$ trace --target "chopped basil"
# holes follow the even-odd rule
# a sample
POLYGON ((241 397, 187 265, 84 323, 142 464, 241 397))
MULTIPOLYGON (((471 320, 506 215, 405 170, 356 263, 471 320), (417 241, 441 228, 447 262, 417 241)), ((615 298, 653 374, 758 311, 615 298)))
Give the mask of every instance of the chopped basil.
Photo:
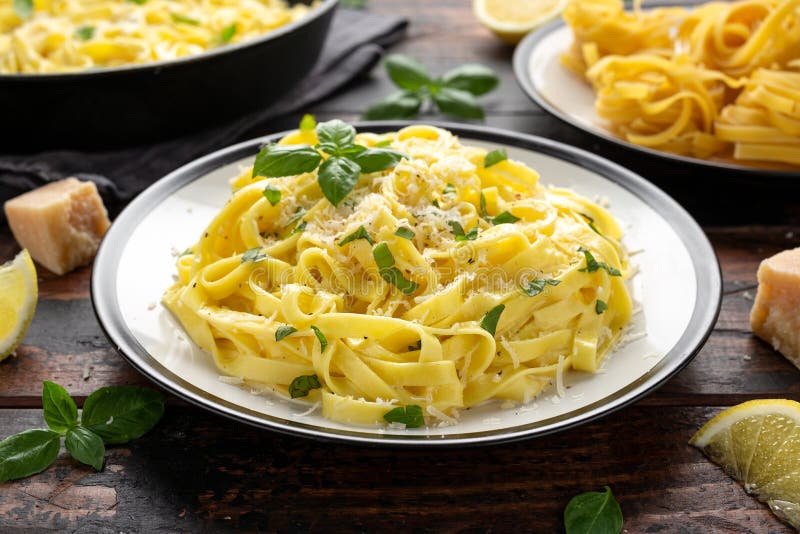
POLYGON ((381 243, 373 248, 373 256, 378 266, 381 277, 387 282, 395 286, 405 294, 409 295, 414 293, 419 287, 417 283, 406 279, 401 271, 395 265, 395 259, 388 247, 387 243, 381 243))
POLYGON ((377 265, 378 265, 379 269, 388 269, 395 265, 395 260, 387 243, 383 242, 373 248, 373 256, 377 265))
POLYGON ((505 304, 501 304, 496 306, 487 312, 481 322, 479 326, 494 336, 496 332, 496 328, 500 317, 505 308, 505 304))
POLYGON ((421 407, 417 405, 410 405, 405 407, 398 407, 391 410, 383 416, 386 421, 390 423, 402 423, 408 428, 417 428, 423 426, 424 420, 421 407))
POLYGON ((219 35, 219 41, 224 44, 228 43, 232 40, 235 35, 237 31, 237 24, 233 23, 228 26, 222 29, 219 35))
POLYGON ((144 5, 147 1, 148 0, 127 0, 138 5, 144 5))
POLYGON ((457 190, 453 184, 448 183, 441 193, 446 194, 453 194, 453 195, 457 194, 457 190))
POLYGON ((200 21, 196 19, 180 14, 176 13, 170 13, 172 20, 177 23, 183 23, 193 25, 200 25, 200 21))
POLYGON ((601 314, 608 309, 608 307, 607 303, 600 299, 596 300, 595 310, 598 315, 601 314))
POLYGON ((593 218, 586 214, 582 213, 579 214, 586 219, 587 223, 591 230, 592 230, 597 234, 602 236, 602 233, 598 230, 594 224, 594 218, 593 218))
POLYGON ((412 240, 415 236, 415 233, 410 229, 406 227, 400 227, 396 230, 394 235, 408 240, 412 240))
POLYGON ((490 167, 500 162, 508 159, 507 152, 505 148, 501 148, 499 149, 493 150, 487 153, 484 159, 484 167, 490 167))
POLYGON ((386 139, 374 144, 375 148, 385 148, 390 146, 391 145, 391 141, 390 139, 386 139))
POLYGON ((299 124, 299 129, 302 131, 308 131, 315 130, 317 124, 314 115, 309 114, 305 114, 302 118, 299 124))
POLYGON ((440 205, 437 199, 433 199, 432 204, 434 206, 437 208, 440 208, 440 205))
POLYGON ((476 226, 472 228, 466 233, 460 223, 456 221, 448 221, 447 224, 451 226, 452 232, 455 236, 455 241, 474 241, 478 236, 478 227, 476 226))
POLYGON ((302 221, 296 226, 292 230, 289 235, 294 235, 294 234, 303 232, 306 228, 308 223, 306 222, 308 221, 302 221))
POLYGON ((262 192, 264 197, 268 200, 271 205, 274 206, 281 200, 282 194, 280 190, 270 185, 267 185, 262 192))
POLYGON ((179 255, 182 256, 193 254, 193 252, 191 248, 187 248, 179 255))
POLYGON ((485 196, 482 191, 480 194, 480 199, 479 203, 481 216, 484 218, 489 218, 488 214, 486 210, 486 201, 485 196))
POLYGON ((294 326, 284 325, 279 327, 276 331, 275 336, 275 340, 280 341, 286 337, 298 331, 294 326))
POLYGON ((295 214, 290 218, 284 226, 284 228, 287 228, 300 219, 306 214, 306 212, 302 207, 298 207, 296 210, 295 214))
POLYGON ((80 27, 76 29, 75 34, 79 39, 83 41, 87 41, 91 39, 94 35, 95 31, 95 27, 90 25, 86 25, 80 27))
POLYGON ((328 344, 328 342, 324 334, 319 328, 315 326, 311 326, 311 328, 320 343, 320 352, 324 352, 328 344))
POLYGON ((263 249, 259 247, 255 247, 248 250, 243 253, 241 260, 242 263, 248 262, 257 262, 265 260, 267 258, 267 254, 262 252, 263 249))
POLYGON ((374 241, 364 226, 361 226, 338 242, 338 246, 342 246, 356 240, 363 239, 367 241, 370 245, 374 245, 374 241))
POLYGON ((583 253, 586 260, 586 267, 578 270, 581 272, 586 272, 593 273, 601 269, 605 270, 612 276, 621 276, 621 272, 617 269, 604 262, 598 262, 594 257, 589 250, 581 246, 577 250, 583 253))
POLYGON ((514 223, 520 220, 520 218, 515 216, 508 211, 505 211, 494 217, 489 218, 490 222, 494 225, 514 223))
POLYGON ((29 19, 32 15, 34 10, 34 4, 33 0, 13 0, 13 10, 16 15, 21 19, 25 20, 29 19))
POLYGON ((522 291, 529 297, 533 297, 538 295, 542 293, 547 285, 556 286, 562 282, 560 280, 550 279, 534 279, 528 283, 527 287, 521 286, 522 291))
POLYGON ((306 397, 312 389, 317 389, 322 387, 321 383, 316 375, 302 375, 293 379, 288 388, 291 398, 306 397))

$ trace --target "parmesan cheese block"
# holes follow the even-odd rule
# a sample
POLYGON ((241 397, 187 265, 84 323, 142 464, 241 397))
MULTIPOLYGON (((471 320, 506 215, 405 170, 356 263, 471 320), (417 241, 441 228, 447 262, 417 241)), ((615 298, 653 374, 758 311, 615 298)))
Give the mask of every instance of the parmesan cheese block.
POLYGON ((768 342, 800 369, 800 248, 784 251, 761 262, 758 271, 759 286, 754 305, 751 311, 751 324, 753 332, 759 337, 768 342))
POLYGON ((106 210, 94 183, 82 182, 74 178, 68 178, 44 186, 9 200, 4 206, 7 219, 13 234, 20 246, 27 249, 34 260, 56 274, 60 275, 91 262, 102 238, 110 225, 106 210))

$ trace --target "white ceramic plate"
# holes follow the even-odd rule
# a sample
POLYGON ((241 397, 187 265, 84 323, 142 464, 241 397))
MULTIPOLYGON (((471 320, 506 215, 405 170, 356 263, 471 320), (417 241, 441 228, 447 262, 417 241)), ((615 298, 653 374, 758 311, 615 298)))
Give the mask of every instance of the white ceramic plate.
POLYGON ((554 116, 582 130, 633 150, 668 159, 717 168, 721 168, 765 176, 798 177, 800 173, 797 169, 779 168, 780 164, 748 165, 729 158, 712 158, 707 160, 664 152, 628 142, 615 135, 604 120, 596 114, 594 106, 595 96, 590 84, 560 64, 560 57, 570 46, 573 40, 572 30, 561 20, 557 20, 528 35, 515 50, 513 62, 515 75, 524 92, 535 102, 554 116))
MULTIPOLYGON (((173 393, 210 410, 254 425, 313 437, 396 445, 464 445, 510 440, 553 432, 582 423, 624 406, 656 388, 687 364, 708 336, 719 310, 721 282, 716 256, 700 228, 680 206, 653 185, 621 167, 586 152, 540 138, 485 128, 440 124, 459 135, 464 143, 490 148, 506 147, 510 158, 522 161, 540 172, 542 183, 572 188, 580 194, 606 202, 625 229, 624 244, 634 253, 632 260, 639 270, 628 285, 641 310, 633 319, 627 340, 612 352, 597 375, 569 372, 566 377, 567 394, 562 398, 549 390, 529 405, 504 408, 494 402, 463 412, 456 426, 404 430, 355 427, 328 421, 306 403, 251 392, 246 388, 222 382, 211 358, 190 341, 178 323, 159 303, 163 291, 173 283, 175 252, 195 242, 209 221, 230 196, 229 179, 252 160, 260 145, 283 134, 245 142, 202 158, 166 176, 134 200, 115 221, 96 256, 92 281, 92 299, 100 322, 123 356, 143 374, 173 393)), ((408 124, 391 122, 356 125, 361 131, 390 131, 408 124)))

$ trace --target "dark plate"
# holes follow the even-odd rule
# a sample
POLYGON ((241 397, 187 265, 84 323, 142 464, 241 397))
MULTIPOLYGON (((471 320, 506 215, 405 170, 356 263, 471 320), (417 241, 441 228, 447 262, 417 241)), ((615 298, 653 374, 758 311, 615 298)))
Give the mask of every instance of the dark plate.
MULTIPOLYGON (((123 314, 118 292, 120 284, 148 300, 163 292, 163 287, 153 287, 154 295, 145 293, 145 286, 153 285, 150 275, 132 267, 137 279, 120 281, 119 274, 126 246, 139 225, 161 204, 197 180, 225 165, 254 156, 264 142, 275 141, 287 132, 248 141, 216 152, 178 169, 153 185, 132 202, 115 221, 102 243, 94 264, 91 285, 91 296, 96 315, 107 336, 123 357, 142 374, 171 393, 212 412, 259 427, 312 438, 367 444, 418 447, 479 445, 516 440, 548 434, 583 424, 620 409, 657 389, 689 363, 708 337, 719 313, 722 285, 719 267, 713 250, 702 230, 685 210, 661 190, 637 175, 607 160, 579 149, 538 137, 484 127, 434 123, 466 139, 496 143, 556 158, 587 170, 630 193, 637 203, 651 209, 685 248, 690 259, 687 268, 694 271, 696 279, 695 305, 679 320, 687 320, 687 325, 663 358, 643 375, 598 401, 549 419, 504 428, 440 435, 434 430, 429 435, 409 434, 398 435, 367 432, 357 427, 343 430, 258 412, 233 403, 196 386, 169 370, 148 352, 132 331, 123 314)), ((381 132, 395 130, 411 123, 405 122, 368 122, 355 125, 359 130, 381 132)), ((148 238, 145 246, 168 251, 167 243, 154 243, 148 238)), ((146 264, 151 265, 161 261, 150 258, 146 264)))
POLYGON ((3 118, 3 152, 14 150, 30 151, 53 147, 93 149, 155 141, 228 120, 265 106, 290 90, 311 70, 321 51, 337 4, 336 0, 322 0, 319 6, 299 20, 256 38, 180 59, 70 73, 0 75, 0 114, 3 118))

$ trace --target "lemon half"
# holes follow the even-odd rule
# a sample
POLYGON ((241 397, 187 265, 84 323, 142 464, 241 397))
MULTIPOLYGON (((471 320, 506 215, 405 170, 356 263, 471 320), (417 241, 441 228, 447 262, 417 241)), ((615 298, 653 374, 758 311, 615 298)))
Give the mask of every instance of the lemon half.
POLYGON ((800 403, 783 399, 752 400, 725 410, 705 424, 691 439, 689 443, 700 449, 713 461, 721 466, 730 476, 743 483, 746 491, 769 505, 773 512, 796 529, 800 529, 800 403))
POLYGON ((24 338, 31 321, 34 315, 38 294, 37 276, 34 264, 27 250, 22 250, 12 261, 0 266, 0 361, 11 355, 24 338))
POLYGON ((477 18, 488 28, 505 41, 511 44, 517 43, 527 34, 536 28, 556 18, 563 10, 566 4, 566 0, 473 0, 473 10, 477 18))

